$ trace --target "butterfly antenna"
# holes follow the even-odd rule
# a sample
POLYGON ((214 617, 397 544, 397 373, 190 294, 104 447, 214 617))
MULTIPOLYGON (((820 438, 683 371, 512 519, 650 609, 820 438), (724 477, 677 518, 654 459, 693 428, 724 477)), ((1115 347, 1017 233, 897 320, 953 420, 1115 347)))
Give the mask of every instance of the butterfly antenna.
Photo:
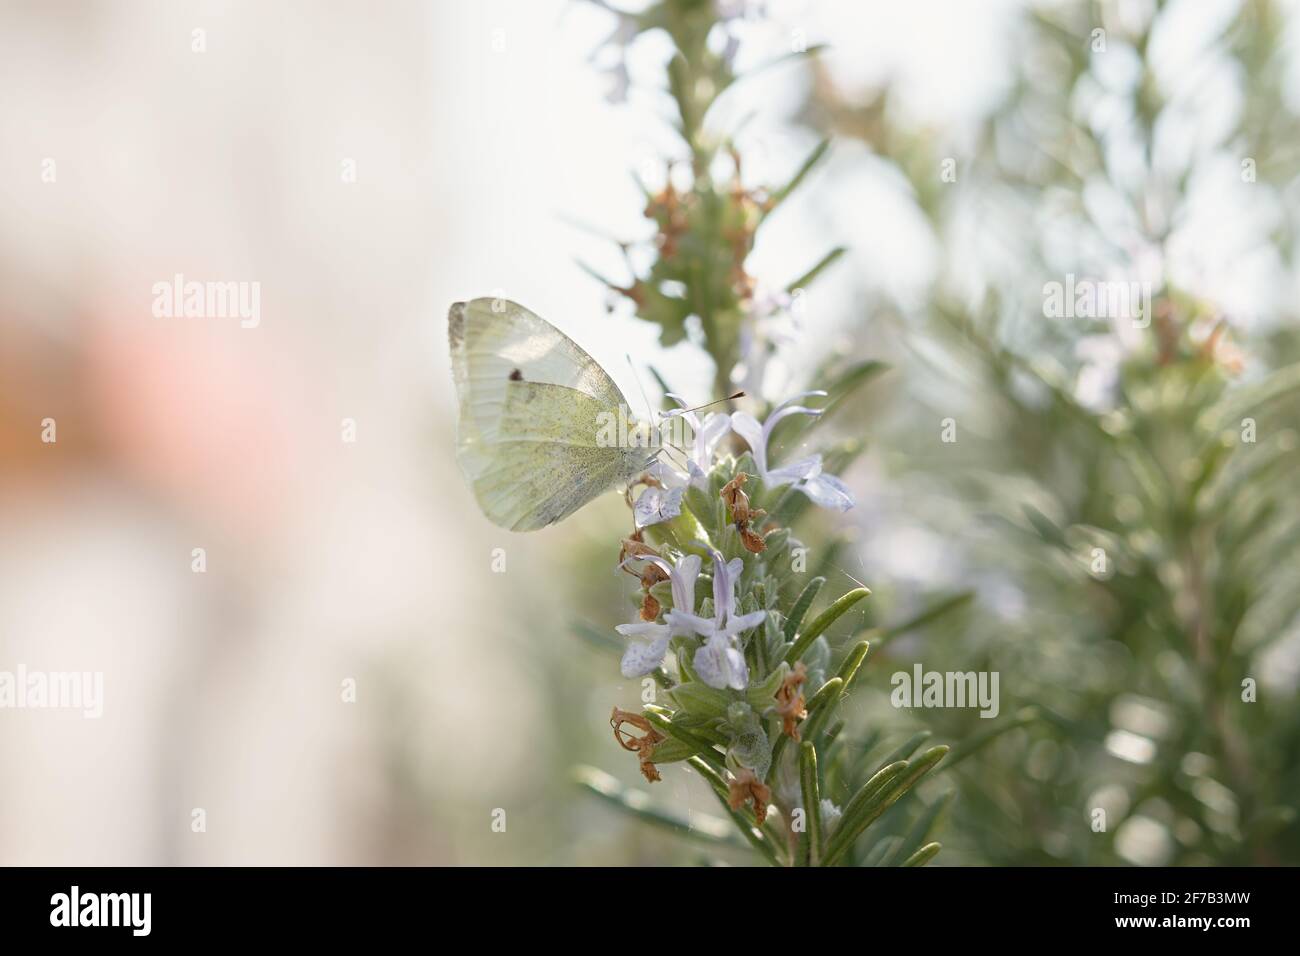
MULTIPOLYGON (((667 413, 660 413, 666 416, 679 417, 687 413, 693 412, 742 397, 747 394, 743 391, 738 391, 722 399, 717 400, 690 408, 677 409, 667 413)), ((683 467, 689 469, 690 456, 681 446, 674 444, 661 433, 660 438, 661 448, 674 450, 682 457, 683 467)))
POLYGON ((654 423, 654 411, 650 403, 645 389, 635 365, 629 353, 625 353, 625 357, 636 381, 647 412, 648 421, 654 423))
POLYGON ((740 398, 745 397, 747 393, 742 390, 734 393, 724 398, 693 407, 676 410, 676 414, 681 414, 698 411, 709 407, 740 398))

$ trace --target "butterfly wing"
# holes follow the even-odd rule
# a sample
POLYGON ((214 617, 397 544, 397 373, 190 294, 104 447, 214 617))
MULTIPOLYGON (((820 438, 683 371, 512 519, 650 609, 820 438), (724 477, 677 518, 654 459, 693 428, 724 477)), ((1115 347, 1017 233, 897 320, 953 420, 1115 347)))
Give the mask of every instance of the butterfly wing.
POLYGON ((627 480, 645 464, 646 451, 600 441, 602 427, 624 413, 625 401, 619 389, 594 359, 550 324, 513 302, 483 298, 453 305, 449 315, 449 337, 454 379, 459 399, 458 459, 483 513, 496 524, 517 531, 535 530, 564 518, 618 482, 627 480))

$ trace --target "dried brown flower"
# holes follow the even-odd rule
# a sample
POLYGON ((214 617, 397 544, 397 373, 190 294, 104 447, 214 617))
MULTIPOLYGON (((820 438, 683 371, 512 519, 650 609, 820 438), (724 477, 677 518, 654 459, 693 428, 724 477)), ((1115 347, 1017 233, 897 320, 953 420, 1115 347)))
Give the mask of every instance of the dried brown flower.
POLYGON ((670 576, 660 565, 651 562, 647 564, 641 576, 642 585, 648 590, 656 584, 665 581, 670 580, 670 576))
POLYGON ((655 746, 665 738, 650 723, 643 715, 623 710, 616 707, 612 711, 610 722, 616 740, 623 749, 638 752, 641 771, 649 783, 662 779, 651 759, 655 746), (623 724, 630 724, 634 727, 645 732, 644 736, 637 737, 623 728, 623 724))
POLYGON ((756 822, 760 825, 765 821, 768 805, 771 801, 771 790, 749 768, 742 768, 739 772, 734 773, 729 785, 728 805, 734 810, 739 810, 747 801, 752 800, 756 822))
POLYGON ((661 557, 661 553, 651 546, 644 543, 641 537, 641 532, 639 531, 629 537, 622 539, 618 560, 620 565, 629 558, 654 557, 661 557))
POLYGON ((763 552, 767 546, 763 536, 751 528, 751 524, 761 521, 767 514, 763 509, 751 509, 748 496, 742 487, 749 477, 746 473, 740 472, 723 487, 720 494, 729 511, 746 549, 755 554, 763 552))
POLYGON ((741 537, 742 543, 746 549, 752 553, 757 554, 763 552, 766 548, 766 543, 763 537, 747 527, 738 528, 741 537))
POLYGON ((727 506, 734 521, 750 521, 750 515, 749 498, 742 488, 749 476, 744 472, 740 472, 721 489, 721 498, 727 506))
POLYGON ((800 688, 806 681, 807 673, 805 664, 801 661, 796 663, 794 669, 787 675, 774 695, 777 702, 775 710, 783 718, 783 732, 797 742, 800 738, 798 722, 807 716, 805 699, 800 688))

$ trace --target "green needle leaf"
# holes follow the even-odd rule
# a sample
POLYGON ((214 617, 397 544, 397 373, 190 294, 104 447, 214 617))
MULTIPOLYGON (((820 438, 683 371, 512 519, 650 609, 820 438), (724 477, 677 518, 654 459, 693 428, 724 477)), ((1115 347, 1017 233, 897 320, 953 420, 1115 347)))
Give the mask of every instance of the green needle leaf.
POLYGON ((823 159, 830 147, 830 139, 823 139, 813 150, 801 165, 787 185, 773 192, 771 199, 771 208, 775 208, 797 188, 817 164, 823 159))
POLYGON ((932 736, 932 731, 925 730, 914 734, 886 756, 882 761, 882 765, 888 765, 900 760, 908 760, 919 746, 932 736))
POLYGON ((864 640, 855 645, 841 664, 837 675, 842 681, 845 694, 851 691, 860 668, 866 657, 870 648, 870 643, 864 640))
POLYGON ((939 820, 951 803, 955 795, 953 790, 941 796, 922 812, 909 829, 905 837, 899 842, 894 850, 884 862, 885 866, 906 865, 904 858, 914 850, 924 849, 923 845, 937 825, 939 820))
POLYGON ((798 289, 806 288, 824 271, 841 258, 847 251, 846 247, 838 246, 831 250, 806 272, 788 284, 786 291, 792 293, 798 289))
POLYGON ((908 767, 908 761, 898 761, 881 769, 861 787, 844 808, 837 829, 828 842, 825 853, 819 864, 825 866, 833 863, 850 848, 860 830, 857 825, 869 810, 874 800, 892 784, 908 767))
POLYGON ((836 705, 843 696, 844 681, 839 677, 834 677, 827 681, 817 692, 807 704, 808 717, 800 735, 810 741, 815 740, 825 728, 836 705))
POLYGON ((932 842, 918 850, 900 865, 906 867, 918 867, 923 866, 936 856, 942 848, 941 844, 937 842, 932 842))
POLYGON ((855 604, 871 594, 869 588, 861 587, 846 593, 819 615, 797 639, 785 657, 786 662, 792 665, 798 661, 816 639, 855 604))
MULTIPOLYGON (((904 769, 896 772, 880 787, 859 801, 863 791, 856 795, 846 810, 824 859, 822 865, 831 865, 846 853, 864 830, 909 790, 945 756, 949 749, 946 745, 939 745, 927 751, 914 761, 903 763, 904 769), (849 808, 854 809, 854 815, 850 819, 849 808)), ((900 766, 896 762, 891 768, 900 766)), ((873 780, 881 776, 882 771, 873 780)))
POLYGON ((697 717, 713 719, 724 717, 733 699, 727 692, 713 688, 699 681, 691 681, 675 686, 670 693, 672 698, 681 709, 697 717))
POLYGON ((784 634, 787 641, 793 641, 804 618, 820 590, 826 583, 826 577, 814 577, 805 587, 796 600, 785 623, 784 634))
POLYGON ((720 771, 724 768, 723 755, 716 751, 709 741, 681 728, 660 714, 647 709, 642 713, 657 730, 673 739, 689 745, 694 749, 695 756, 689 759, 693 762, 698 758, 720 771))
POLYGON ((821 855, 823 830, 820 814, 820 797, 816 751, 812 742, 804 741, 800 746, 800 781, 805 821, 805 831, 800 835, 799 846, 799 864, 804 865, 814 865, 821 855))

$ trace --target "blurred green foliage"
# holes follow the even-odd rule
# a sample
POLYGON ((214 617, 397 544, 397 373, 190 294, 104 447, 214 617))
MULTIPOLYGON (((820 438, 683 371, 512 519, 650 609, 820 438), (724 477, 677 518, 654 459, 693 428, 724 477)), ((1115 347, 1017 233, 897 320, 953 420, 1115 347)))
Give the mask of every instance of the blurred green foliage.
MULTIPOLYGON (((990 722, 962 710, 913 710, 914 722, 959 743, 949 770, 959 786, 943 860, 1005 864, 1295 864, 1300 862, 1300 702, 1296 694, 1300 508, 1297 485, 1300 355, 1294 300, 1298 119, 1284 91, 1283 17, 1274 3, 1245 2, 1196 60, 1200 72, 1170 73, 1152 56, 1153 40, 1176 5, 1154 4, 1148 17, 1122 19, 1110 2, 1029 8, 1017 24, 1021 56, 1005 98, 978 124, 971 153, 902 114, 889 87, 846 96, 822 66, 802 117, 820 135, 856 138, 903 174, 940 250, 938 270, 920 310, 881 305, 864 323, 887 333, 904 356, 893 394, 844 413, 889 448, 888 495, 908 522, 941 536, 954 579, 976 599, 884 652, 900 665, 1001 672, 1002 716, 990 722), (1209 178, 1208 191, 1247 197, 1273 211, 1252 239, 1281 262, 1279 286, 1250 323, 1197 292, 1168 264, 1209 178), (1046 317, 1041 294, 1068 275, 1148 282, 1148 325, 1046 317), (1241 107, 1220 116, 1205 90, 1238 83, 1241 107), (1174 148, 1176 125, 1213 130, 1189 149, 1174 148), (941 422, 952 419, 956 441, 941 441, 941 422), (1126 64, 1123 84, 1106 79, 1119 61, 1126 64), (972 255, 972 240, 997 253, 972 255), (955 157, 956 179, 941 175, 955 157)), ((887 573, 888 557, 873 558, 870 531, 855 546, 875 575, 887 573)), ((895 595, 900 607, 927 599, 915 591, 895 595)))

